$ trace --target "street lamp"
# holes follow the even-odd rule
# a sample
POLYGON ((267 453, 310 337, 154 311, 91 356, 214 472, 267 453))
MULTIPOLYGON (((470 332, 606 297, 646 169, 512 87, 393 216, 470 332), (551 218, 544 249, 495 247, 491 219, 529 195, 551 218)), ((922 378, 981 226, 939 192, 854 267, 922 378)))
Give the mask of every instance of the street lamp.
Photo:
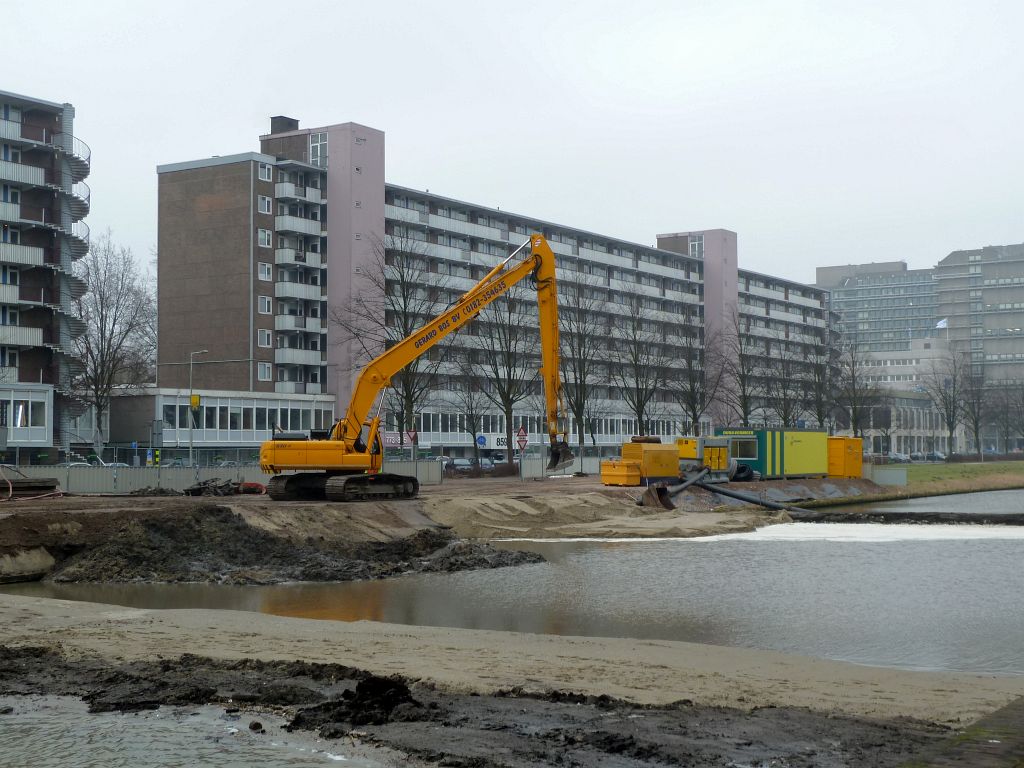
POLYGON ((193 468, 193 439, 195 412, 193 401, 193 372, 194 356, 208 353, 208 349, 204 349, 196 351, 189 351, 189 407, 188 411, 189 415, 188 421, 189 425, 189 466, 193 468))

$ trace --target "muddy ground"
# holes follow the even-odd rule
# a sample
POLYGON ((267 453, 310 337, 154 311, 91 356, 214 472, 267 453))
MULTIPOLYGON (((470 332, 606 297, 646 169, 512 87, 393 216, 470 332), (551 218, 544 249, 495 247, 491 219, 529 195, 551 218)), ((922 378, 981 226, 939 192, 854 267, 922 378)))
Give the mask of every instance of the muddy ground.
MULTIPOLYGON (((674 511, 636 506, 641 489, 604 488, 598 479, 567 477, 539 482, 522 482, 515 478, 463 480, 425 489, 416 500, 341 504, 322 502, 274 502, 265 497, 214 498, 113 496, 23 500, 0 506, 0 581, 42 578, 65 582, 188 582, 264 584, 286 581, 338 581, 381 578, 413 572, 490 568, 536 561, 537 555, 495 550, 483 542, 494 537, 568 537, 691 536, 744 531, 789 519, 697 489, 680 494, 674 511)), ((857 497, 878 488, 862 481, 814 481, 778 485, 763 483, 745 490, 787 499, 857 497)))
MULTIPOLYGON (((383 578, 407 573, 447 571, 508 566, 543 559, 535 554, 497 550, 486 544, 459 540, 450 529, 422 520, 409 520, 412 514, 390 515, 387 509, 365 509, 358 524, 337 527, 350 535, 324 530, 326 513, 295 506, 286 511, 262 501, 267 513, 255 516, 220 504, 176 498, 144 500, 136 505, 113 499, 103 508, 97 499, 28 508, 0 518, 0 555, 30 550, 43 551, 52 559, 40 576, 56 582, 197 582, 235 584, 268 584, 289 581, 342 581, 383 578), (375 517, 378 521, 378 536, 366 530, 375 517)), ((352 515, 335 510, 334 515, 352 515)))
MULTIPOLYGON (((605 768, 676 765, 724 766, 763 765, 815 768, 897 766, 950 736, 946 727, 907 719, 884 722, 793 708, 762 707, 751 710, 696 705, 686 699, 664 706, 641 706, 604 696, 586 696, 566 691, 527 695, 516 689, 498 691, 493 695, 464 695, 440 691, 432 685, 398 677, 378 677, 346 665, 297 662, 225 661, 186 655, 171 659, 117 663, 90 658, 68 658, 46 647, 0 647, 0 694, 50 694, 82 697, 94 712, 146 710, 165 705, 220 704, 230 709, 268 709, 288 715, 288 728, 312 731, 327 739, 344 739, 396 749, 412 757, 409 763, 480 768, 543 766, 601 766, 605 768)), ((262 730, 257 710, 243 718, 255 732, 262 730)))

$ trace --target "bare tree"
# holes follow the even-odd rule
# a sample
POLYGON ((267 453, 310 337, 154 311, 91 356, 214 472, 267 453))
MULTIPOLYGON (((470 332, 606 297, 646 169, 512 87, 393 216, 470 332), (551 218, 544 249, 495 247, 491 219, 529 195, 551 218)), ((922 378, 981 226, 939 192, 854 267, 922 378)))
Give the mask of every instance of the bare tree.
POLYGON ((955 447, 954 438, 956 427, 963 421, 966 380, 970 375, 969 362, 962 351, 954 348, 949 350, 945 356, 935 359, 921 377, 922 386, 939 412, 948 433, 948 451, 953 452, 955 447))
POLYGON ((855 437, 863 437, 865 429, 869 427, 871 422, 871 409, 877 405, 882 393, 877 384, 872 380, 866 355, 855 335, 842 348, 839 359, 838 403, 849 420, 850 429, 855 437))
POLYGON ((990 389, 989 395, 991 406, 989 413, 992 426, 996 429, 1002 448, 1001 452, 1005 454, 1010 452, 1010 444, 1015 435, 1018 434, 1014 416, 1018 403, 1020 388, 1003 385, 990 389))
POLYGON ((807 408, 813 415, 819 428, 832 432, 835 424, 836 391, 839 374, 839 368, 836 350, 819 339, 809 349, 806 357, 807 369, 806 383, 807 387, 807 408))
POLYGON ((728 358, 724 362, 724 373, 723 384, 721 388, 722 398, 732 415, 738 422, 737 426, 750 427, 755 411, 762 405, 764 398, 764 379, 762 367, 760 363, 763 341, 750 335, 748 321, 740 319, 739 314, 734 314, 732 323, 726 336, 721 342, 728 358))
MULTIPOLYGON (((347 306, 331 306, 329 311, 332 324, 339 331, 335 337, 338 343, 353 344, 360 351, 353 366, 358 370, 371 360, 407 337, 443 310, 447 303, 448 276, 438 272, 438 262, 431 259, 429 243, 412 237, 406 230, 399 229, 374 242, 372 263, 364 270, 347 306)), ((404 445, 406 431, 413 428, 416 413, 422 410, 436 386, 439 371, 450 341, 445 339, 427 353, 415 358, 393 377, 387 397, 389 407, 396 416, 400 445, 404 445)))
POLYGON ((639 296, 629 296, 626 301, 624 314, 610 319, 607 331, 607 360, 611 381, 636 419, 640 436, 647 434, 648 423, 657 408, 657 395, 665 386, 665 360, 662 337, 651 311, 645 306, 644 298, 639 296))
POLYGON ((459 429, 471 436, 473 451, 477 467, 479 467, 480 449, 477 439, 482 430, 483 417, 487 413, 489 400, 485 392, 486 381, 479 375, 479 370, 470 360, 471 353, 461 357, 458 368, 460 373, 453 399, 459 415, 459 429))
POLYGON ((806 393, 808 386, 803 356, 798 344, 792 343, 782 334, 776 333, 766 347, 765 403, 766 409, 784 429, 794 427, 804 414, 806 405, 806 393))
POLYGON ((76 272, 85 282, 87 290, 76 302, 78 312, 86 327, 85 332, 75 340, 76 351, 84 364, 84 372, 78 377, 77 386, 81 398, 94 409, 97 428, 96 447, 100 449, 105 439, 100 430, 114 387, 123 384, 138 384, 149 380, 156 351, 149 330, 155 326, 155 301, 150 282, 140 268, 131 250, 114 242, 112 232, 108 230, 92 241, 89 253, 76 264, 76 272))
POLYGON ((539 369, 538 362, 540 343, 535 321, 526 317, 525 307, 533 307, 523 300, 524 291, 521 284, 517 284, 481 312, 475 325, 470 326, 471 338, 478 340, 473 353, 476 358, 476 369, 486 380, 482 393, 504 414, 505 448, 509 464, 513 463, 513 410, 517 404, 532 394, 539 369))
POLYGON ((585 445, 586 418, 591 409, 591 402, 596 387, 604 381, 601 375, 606 369, 601 363, 602 338, 605 325, 601 315, 604 302, 599 299, 597 283, 581 273, 575 281, 563 280, 558 281, 559 304, 560 350, 562 389, 567 407, 575 419, 580 448, 585 445))
POLYGON ((983 366, 975 366, 965 358, 964 363, 965 367, 962 390, 963 394, 962 420, 966 428, 971 432, 976 452, 979 460, 983 460, 983 447, 981 437, 982 430, 988 420, 991 406, 988 400, 990 393, 983 366))
POLYGON ((673 326, 674 333, 670 341, 672 345, 672 366, 668 367, 667 382, 668 388, 690 425, 691 434, 699 436, 701 418, 716 400, 725 374, 725 363, 718 335, 698 325, 693 316, 687 314, 681 320, 680 324, 673 326))
MULTIPOLYGON (((1008 399, 1010 408, 1008 412, 1008 420, 1010 421, 1013 432, 1018 439, 1024 438, 1024 385, 1018 384, 1009 389, 1009 395, 1008 399)), ((1006 449, 1009 450, 1008 444, 1006 449)))

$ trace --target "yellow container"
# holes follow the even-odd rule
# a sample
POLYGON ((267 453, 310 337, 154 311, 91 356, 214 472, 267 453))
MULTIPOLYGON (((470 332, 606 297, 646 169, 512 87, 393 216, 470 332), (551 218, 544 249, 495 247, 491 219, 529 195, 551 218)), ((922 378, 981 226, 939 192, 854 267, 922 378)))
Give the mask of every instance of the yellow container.
POLYGON ((678 458, 681 459, 695 460, 699 458, 700 449, 699 444, 699 438, 690 437, 684 438, 677 438, 675 442, 678 449, 678 458))
POLYGON ((859 478, 863 476, 862 461, 862 439, 854 437, 828 437, 828 473, 829 477, 850 478, 859 478))
POLYGON ((639 486, 641 483, 640 462, 617 459, 601 461, 601 480, 604 485, 619 486, 639 486))
POLYGON ((701 450, 703 465, 707 467, 713 472, 726 472, 728 468, 730 445, 728 438, 716 438, 708 437, 702 439, 701 450))
POLYGON ((638 462, 642 481, 647 482, 676 480, 679 475, 679 449, 674 445, 670 445, 650 443, 623 443, 621 459, 638 462))

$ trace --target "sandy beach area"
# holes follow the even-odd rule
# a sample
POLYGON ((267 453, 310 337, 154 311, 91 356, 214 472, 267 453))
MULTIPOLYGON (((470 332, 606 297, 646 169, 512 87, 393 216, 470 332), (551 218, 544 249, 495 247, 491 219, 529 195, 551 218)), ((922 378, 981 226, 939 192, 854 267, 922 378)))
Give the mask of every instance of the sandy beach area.
POLYGON ((88 655, 116 661, 171 658, 185 651, 217 659, 251 658, 348 664, 381 675, 398 674, 414 680, 429 680, 452 691, 486 693, 517 686, 538 692, 551 689, 617 697, 644 704, 666 704, 688 698, 696 704, 750 709, 767 706, 804 707, 826 713, 841 713, 886 719, 902 716, 951 725, 968 723, 1024 694, 1024 679, 882 669, 765 651, 674 642, 550 636, 356 622, 315 621, 240 612, 200 610, 140 610, 107 605, 0 595, 0 645, 58 646, 67 656, 88 655))

